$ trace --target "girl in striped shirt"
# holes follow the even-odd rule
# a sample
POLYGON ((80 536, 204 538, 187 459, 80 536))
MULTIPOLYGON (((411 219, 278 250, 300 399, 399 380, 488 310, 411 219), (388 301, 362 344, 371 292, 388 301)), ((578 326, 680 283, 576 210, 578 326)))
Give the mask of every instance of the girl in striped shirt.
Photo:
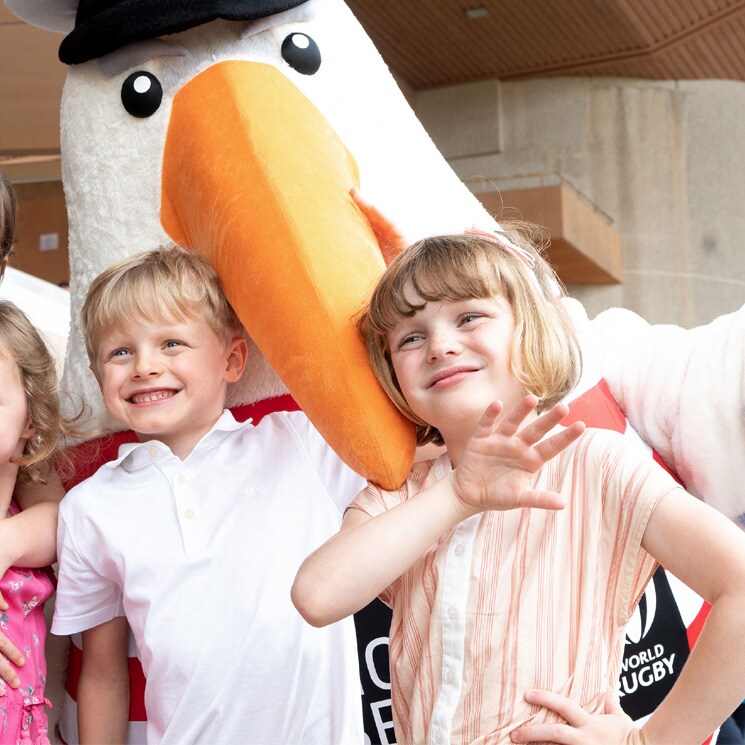
POLYGON ((577 382, 581 364, 577 340, 561 306, 557 279, 534 245, 517 235, 476 232, 425 239, 406 250, 387 269, 359 323, 375 373, 393 402, 416 424, 419 444, 445 444, 447 454, 415 464, 405 484, 390 493, 370 483, 348 508, 341 531, 305 561, 293 586, 293 601, 307 621, 320 627, 357 611, 377 595, 393 608, 390 651, 393 714, 398 745, 530 742, 700 745, 745 697, 745 635, 745 536, 723 516, 687 494, 661 467, 615 432, 587 429, 579 422, 552 432, 568 412, 559 402, 577 382), (641 728, 637 728, 608 694, 618 681, 625 627, 658 561, 714 606, 683 672, 664 702, 641 728))

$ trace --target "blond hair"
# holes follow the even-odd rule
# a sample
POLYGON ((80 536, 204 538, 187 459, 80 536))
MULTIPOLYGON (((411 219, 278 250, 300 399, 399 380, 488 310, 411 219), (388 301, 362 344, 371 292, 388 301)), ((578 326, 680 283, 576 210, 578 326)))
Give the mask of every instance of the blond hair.
POLYGON ((21 457, 16 461, 20 467, 18 479, 23 482, 44 483, 53 467, 60 459, 63 436, 71 431, 60 415, 57 374, 53 357, 36 329, 19 309, 9 301, 0 300, 0 353, 17 365, 25 395, 29 420, 34 432, 27 442, 21 457))
POLYGON ((366 347, 369 361, 378 380, 396 407, 417 426, 417 442, 443 444, 440 432, 414 414, 403 396, 394 371, 388 339, 389 332, 405 317, 411 317, 428 302, 451 301, 490 297, 499 292, 510 302, 515 318, 515 327, 510 356, 511 371, 524 390, 539 397, 538 411, 543 411, 555 405, 575 386, 581 371, 581 353, 573 327, 560 302, 561 287, 555 274, 543 257, 533 238, 540 235, 537 228, 523 224, 505 227, 503 235, 467 234, 434 236, 415 243, 398 256, 387 269, 374 291, 368 306, 359 316, 357 324, 366 347), (412 288, 422 303, 416 304, 407 300, 406 288, 412 288))
POLYGON ((242 325, 225 297, 214 269, 204 258, 176 247, 166 247, 137 254, 109 267, 94 280, 87 294, 81 314, 81 324, 90 361, 94 364, 101 339, 113 329, 124 326, 133 318, 155 323, 187 316, 193 318, 202 316, 218 337, 226 343, 242 335, 242 325))
MULTIPOLYGON (((16 227, 17 199, 11 183, 5 174, 0 170, 0 262, 7 258, 11 252, 16 242, 16 227)), ((3 271, 0 268, 0 277, 3 271)))

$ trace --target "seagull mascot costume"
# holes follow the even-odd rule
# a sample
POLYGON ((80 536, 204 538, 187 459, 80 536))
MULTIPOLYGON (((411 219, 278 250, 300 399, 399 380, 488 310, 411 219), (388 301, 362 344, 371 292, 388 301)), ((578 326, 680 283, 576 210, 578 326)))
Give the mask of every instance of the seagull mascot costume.
MULTIPOLYGON (((83 397, 101 427, 113 432, 88 363, 77 319, 89 284, 105 267, 136 252, 174 243, 205 256, 215 267, 252 344, 251 356, 244 379, 232 389, 230 402, 245 418, 298 405, 339 455, 362 475, 392 489, 406 478, 414 453, 414 432, 388 401, 371 374, 351 320, 385 267, 385 248, 349 192, 355 187, 409 239, 478 225, 495 227, 494 221, 450 169, 420 125, 367 35, 341 0, 5 0, 15 15, 41 28, 65 34, 59 57, 69 68, 60 111, 63 178, 68 207, 72 321, 62 387, 83 397)), ((648 325, 629 311, 610 310, 590 322, 577 302, 567 301, 582 339, 585 369, 570 416, 640 437, 692 491, 737 521, 745 512, 745 488, 731 461, 731 453, 745 452, 744 396, 745 310, 693 330, 648 325)), ((372 742, 392 742, 384 623, 376 612, 358 623, 366 734, 372 742)), ((667 591, 656 577, 646 596, 646 611, 631 625, 630 641, 660 652, 650 635, 655 611, 667 591)), ((74 700, 80 650, 73 646, 61 731, 68 742, 76 742, 74 700)), ((696 599, 677 615, 681 636, 693 638, 706 610, 696 599)), ((130 742, 144 742, 144 713, 133 682, 130 742)), ((640 688, 641 671, 624 668, 629 674, 624 699, 640 688)), ((634 715, 649 713, 648 701, 634 715)))

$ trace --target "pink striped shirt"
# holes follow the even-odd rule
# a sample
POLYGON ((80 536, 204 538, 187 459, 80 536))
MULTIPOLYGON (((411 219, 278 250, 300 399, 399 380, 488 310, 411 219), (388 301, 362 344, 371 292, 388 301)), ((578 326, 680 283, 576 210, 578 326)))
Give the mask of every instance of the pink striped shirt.
MULTIPOLYGON (((551 718, 525 702, 522 694, 529 688, 547 689, 570 696, 590 712, 601 711, 605 690, 617 686, 625 626, 657 564, 640 546, 647 521, 661 497, 680 488, 661 467, 615 432, 589 429, 573 446, 547 464, 535 477, 535 485, 569 495, 569 504, 564 511, 520 510, 481 513, 463 522, 441 539, 380 597, 393 608, 390 647, 393 714, 398 745, 452 745, 470 743, 509 743, 509 733, 524 722, 551 718)), ((446 455, 437 460, 416 464, 405 484, 396 492, 383 492, 371 484, 351 505, 374 517, 443 478, 451 469, 446 455)))

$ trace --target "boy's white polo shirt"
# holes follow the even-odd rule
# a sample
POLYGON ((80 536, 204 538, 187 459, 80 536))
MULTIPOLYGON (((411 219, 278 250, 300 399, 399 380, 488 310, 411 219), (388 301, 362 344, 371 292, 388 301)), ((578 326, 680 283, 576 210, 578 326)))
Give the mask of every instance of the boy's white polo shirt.
POLYGON ((60 509, 58 544, 60 570, 53 633, 78 633, 126 613, 132 627, 147 680, 148 741, 181 744, 190 742, 313 743, 356 743, 362 741, 360 687, 353 619, 318 630, 306 624, 291 604, 290 587, 302 559, 339 529, 342 511, 365 483, 339 460, 301 412, 267 415, 258 426, 237 423, 227 411, 183 462, 157 441, 122 446, 119 457, 67 494, 60 509))

